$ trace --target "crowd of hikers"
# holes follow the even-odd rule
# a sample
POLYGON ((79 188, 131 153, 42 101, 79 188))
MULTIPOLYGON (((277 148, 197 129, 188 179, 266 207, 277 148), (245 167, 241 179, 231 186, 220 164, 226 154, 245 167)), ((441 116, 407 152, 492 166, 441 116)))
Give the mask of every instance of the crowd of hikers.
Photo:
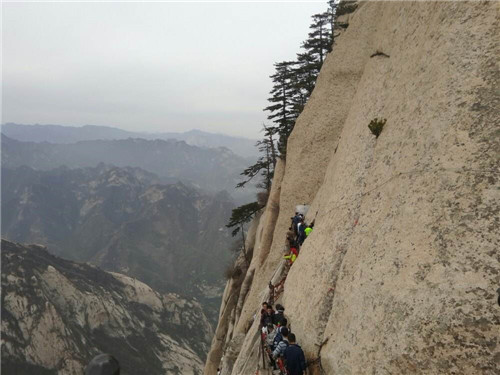
MULTIPOLYGON (((286 243, 284 259, 287 260, 286 266, 283 270, 281 281, 274 285, 270 281, 269 285, 270 291, 269 298, 269 302, 263 302, 260 313, 260 321, 259 328, 261 339, 261 348, 263 368, 266 368, 266 362, 273 371, 280 371, 280 375, 304 375, 307 365, 303 351, 297 343, 296 335, 290 331, 290 326, 284 314, 285 308, 280 304, 276 304, 276 311, 271 304, 279 299, 279 295, 283 292, 284 284, 289 270, 299 255, 300 249, 306 239, 311 233, 314 227, 314 220, 309 224, 305 223, 305 218, 303 213, 297 211, 291 219, 291 223, 286 234, 286 243)), ((217 374, 221 374, 221 369, 217 368, 217 374)), ((308 364, 313 364, 316 360, 308 364)), ((257 370, 256 375, 260 372, 257 370)))
POLYGON ((287 247, 287 254, 283 257, 288 260, 290 265, 294 263, 299 253, 300 249, 305 240, 310 234, 314 227, 314 221, 310 224, 306 224, 303 213, 296 212, 295 215, 291 219, 291 224, 286 235, 287 247))
MULTIPOLYGON (((284 313, 284 307, 280 304, 276 305, 275 311, 271 303, 264 302, 261 309, 260 316, 261 341, 263 353, 267 353, 269 365, 273 370, 279 370, 282 375, 303 375, 307 366, 304 353, 300 346, 296 343, 296 337, 294 333, 290 332, 290 327, 284 313)), ((286 253, 284 257, 288 262, 288 268, 294 263, 306 238, 310 235, 314 227, 314 221, 307 225, 303 213, 295 212, 295 215, 291 219, 291 224, 286 235, 286 253)), ((271 301, 278 298, 276 291, 283 286, 287 273, 287 270, 279 286, 274 286, 270 283, 271 294, 270 297, 271 301)))
MULTIPOLYGON (((271 303, 263 302, 260 314, 260 320, 261 342, 263 353, 267 353, 269 366, 274 370, 279 370, 281 375, 303 375, 307 366, 304 353, 300 346, 296 343, 296 337, 294 333, 290 332, 290 327, 284 313, 285 308, 280 304, 276 304, 276 310, 274 310, 271 303)), ((288 260, 288 265, 291 266, 299 255, 300 249, 305 240, 310 234, 314 227, 314 221, 309 225, 305 222, 303 213, 296 212, 291 219, 291 224, 286 235, 287 249, 284 258, 288 260)), ((119 375, 120 371, 120 367, 117 360, 112 356, 108 354, 100 354, 92 359, 85 370, 85 375, 119 375)), ((276 286, 270 285, 270 287, 273 291, 270 296, 271 300, 278 297, 274 292, 276 286)), ((219 375, 221 371, 219 367, 216 371, 219 375)), ((282 285, 286 277, 286 273, 281 283, 282 285)))
POLYGON ((269 365, 275 370, 279 369, 281 374, 285 375, 303 375, 306 368, 306 364, 304 352, 297 343, 295 334, 291 332, 287 326, 288 322, 284 315, 285 308, 279 304, 276 305, 276 312, 271 305, 265 302, 262 304, 260 325, 261 329, 261 343, 268 356, 269 365))

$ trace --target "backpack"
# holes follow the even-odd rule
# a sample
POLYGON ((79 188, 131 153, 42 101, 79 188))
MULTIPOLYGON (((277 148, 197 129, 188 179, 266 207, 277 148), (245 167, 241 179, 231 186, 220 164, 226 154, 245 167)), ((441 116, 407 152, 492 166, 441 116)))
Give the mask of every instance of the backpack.
POLYGON ((273 340, 273 348, 277 348, 276 347, 283 338, 281 333, 279 328, 278 328, 275 336, 273 340))
POLYGON ((279 358, 282 358, 283 363, 285 362, 284 357, 284 353, 289 346, 289 342, 286 340, 281 340, 281 342, 285 343, 285 347, 286 346, 284 350, 280 353, 279 358))

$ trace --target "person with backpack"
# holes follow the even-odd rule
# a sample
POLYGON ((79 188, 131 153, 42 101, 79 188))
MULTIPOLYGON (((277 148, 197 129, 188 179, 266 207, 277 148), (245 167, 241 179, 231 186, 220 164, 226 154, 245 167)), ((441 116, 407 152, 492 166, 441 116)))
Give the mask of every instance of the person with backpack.
POLYGON ((281 333, 281 330, 287 327, 277 327, 276 330, 276 334, 275 334, 273 342, 271 346, 273 352, 281 340, 282 342, 283 337, 281 333))
POLYGON ((275 326, 282 327, 286 327, 287 323, 287 319, 285 318, 284 313, 285 308, 280 304, 276 304, 276 311, 273 316, 273 323, 275 326))
POLYGON ((303 351, 300 346, 296 343, 296 339, 295 334, 291 333, 288 336, 289 344, 285 350, 283 356, 285 360, 286 364, 286 368, 289 375, 303 375, 306 369, 306 365, 305 356, 303 351))
POLYGON ((274 340, 274 343, 278 342, 275 346, 272 355, 273 358, 276 359, 284 354, 285 350, 288 346, 289 342, 288 341, 288 336, 289 332, 287 327, 280 327, 278 330, 274 340))
POLYGON ((270 348, 274 347, 273 346, 274 339, 277 333, 278 328, 275 329, 273 325, 271 324, 267 326, 267 332, 268 332, 266 337, 265 344, 270 348))
POLYGON ((298 225, 298 243, 301 247, 306 237, 305 231, 306 225, 304 221, 302 220, 298 225))
POLYGON ((297 211, 292 219, 292 227, 296 236, 298 235, 298 225, 300 222, 302 218, 300 214, 297 211))

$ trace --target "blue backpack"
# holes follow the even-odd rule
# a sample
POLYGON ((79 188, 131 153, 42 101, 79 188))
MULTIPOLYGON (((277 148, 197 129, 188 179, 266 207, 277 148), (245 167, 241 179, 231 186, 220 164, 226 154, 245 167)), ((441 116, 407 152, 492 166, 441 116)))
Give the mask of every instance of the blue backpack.
POLYGON ((281 333, 281 326, 277 331, 277 332, 273 340, 273 348, 276 348, 280 341, 282 341, 283 337, 281 333))

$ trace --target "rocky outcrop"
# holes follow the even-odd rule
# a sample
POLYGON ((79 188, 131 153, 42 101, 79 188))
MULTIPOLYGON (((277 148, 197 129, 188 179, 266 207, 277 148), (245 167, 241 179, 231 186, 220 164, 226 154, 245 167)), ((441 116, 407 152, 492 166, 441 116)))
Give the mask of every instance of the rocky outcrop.
MULTIPOLYGON (((268 283, 280 273, 285 236, 296 205, 306 203, 311 205, 305 220, 317 224, 288 274, 280 300, 308 360, 312 374, 411 373, 441 373, 494 374, 500 371, 498 336, 500 320, 496 291, 500 285, 499 188, 498 94, 495 90, 499 82, 498 63, 498 2, 362 2, 354 13, 347 16, 348 29, 338 38, 333 51, 325 61, 313 93, 289 138, 283 176, 275 178, 272 189, 279 192, 279 213, 273 225, 260 220, 250 269, 254 269, 252 286, 246 296, 234 332, 246 335, 243 341, 238 337, 239 353, 226 374, 253 374, 258 369, 263 373, 259 349, 258 322, 253 318, 268 295, 268 283), (388 119, 378 139, 367 128, 374 118, 388 119), (272 238, 271 244, 263 245, 262 238, 272 238)), ((230 342, 225 350, 234 353, 236 344, 230 342)), ((267 206, 263 217, 274 209, 267 206)), ((205 374, 212 375, 207 363, 205 374)))
POLYGON ((183 299, 175 294, 160 295, 144 283, 121 274, 108 273, 89 265, 70 262, 49 254, 44 248, 35 245, 25 246, 2 240, 2 372, 21 374, 82 374, 85 366, 93 356, 100 352, 112 353, 120 362, 123 374, 200 374, 210 338, 213 332, 198 302, 183 299))

